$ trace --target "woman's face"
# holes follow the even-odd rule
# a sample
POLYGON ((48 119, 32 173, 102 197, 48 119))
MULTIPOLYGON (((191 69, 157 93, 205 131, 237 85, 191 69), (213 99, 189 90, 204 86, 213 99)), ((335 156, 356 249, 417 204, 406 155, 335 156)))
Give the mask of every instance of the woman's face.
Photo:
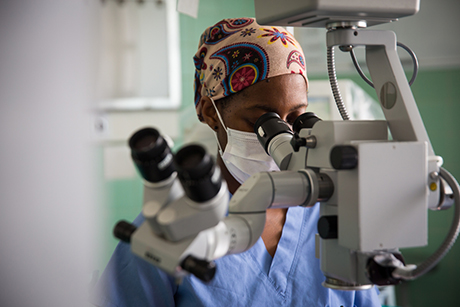
MULTIPOLYGON (((224 123, 228 127, 237 130, 248 132, 254 132, 254 125, 259 117, 268 112, 275 112, 285 121, 291 125, 297 117, 306 111, 307 103, 307 88, 305 80, 300 74, 287 74, 261 81, 245 89, 238 97, 231 101, 229 105, 223 109, 217 104, 224 123)), ((225 148, 227 141, 227 136, 225 131, 219 121, 219 128, 217 132, 222 148, 225 148)))

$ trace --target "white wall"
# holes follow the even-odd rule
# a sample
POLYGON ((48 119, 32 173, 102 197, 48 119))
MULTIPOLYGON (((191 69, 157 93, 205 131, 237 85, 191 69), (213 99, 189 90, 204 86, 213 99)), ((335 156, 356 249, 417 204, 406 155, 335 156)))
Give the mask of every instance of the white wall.
POLYGON ((179 21, 175 0, 147 0, 143 1, 131 0, 125 1, 111 0, 99 1, 101 10, 98 32, 100 33, 100 56, 98 66, 98 105, 102 108, 112 110, 176 109, 180 106, 181 100, 180 85, 181 81, 179 35, 179 21))
POLYGON ((420 64, 423 68, 445 68, 460 67, 460 35, 458 31, 460 24, 459 13, 460 15, 460 1, 456 0, 420 0, 420 11, 416 15, 404 18, 394 23, 376 26, 375 29, 381 29, 392 30, 397 34, 398 40, 412 48, 419 58, 420 64))
POLYGON ((95 83, 93 69, 95 62, 94 36, 95 20, 98 1, 94 0, 39 1, 29 0, 20 1, 2 0, 0 4, 0 221, 0 303, 1 307, 20 306, 85 306, 86 295, 91 273, 93 257, 97 250, 93 246, 92 238, 96 230, 97 213, 94 209, 94 199, 92 191, 92 164, 88 111, 92 102, 92 92, 95 83))

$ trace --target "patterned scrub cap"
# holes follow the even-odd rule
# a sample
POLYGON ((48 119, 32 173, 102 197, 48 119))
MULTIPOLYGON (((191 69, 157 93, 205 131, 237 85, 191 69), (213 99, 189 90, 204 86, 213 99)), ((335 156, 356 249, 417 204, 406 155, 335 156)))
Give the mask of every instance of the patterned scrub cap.
POLYGON ((252 18, 238 18, 236 19, 225 19, 206 29, 200 39, 198 50, 194 57, 195 71, 194 89, 195 93, 195 105, 198 118, 202 122, 200 99, 204 96, 211 97, 216 100, 226 97, 262 80, 281 75, 293 73, 302 75, 307 83, 306 68, 304 55, 300 45, 291 34, 281 27, 261 26, 252 18))

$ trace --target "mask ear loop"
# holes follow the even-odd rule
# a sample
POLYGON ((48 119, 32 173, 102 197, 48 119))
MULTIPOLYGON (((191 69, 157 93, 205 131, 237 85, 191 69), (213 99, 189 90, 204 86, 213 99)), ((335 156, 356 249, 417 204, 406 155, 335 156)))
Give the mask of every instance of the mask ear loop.
POLYGON ((218 110, 213 99, 214 98, 209 97, 215 109, 218 116, 219 120, 224 128, 227 133, 227 128, 224 123, 218 110))
MULTIPOLYGON (((220 122, 225 130, 228 136, 228 131, 226 126, 225 125, 217 108, 213 99, 214 98, 209 97, 215 109, 220 122)), ((217 137, 217 135, 216 131, 213 130, 216 141, 219 148, 219 152, 222 158, 224 152, 217 137)))

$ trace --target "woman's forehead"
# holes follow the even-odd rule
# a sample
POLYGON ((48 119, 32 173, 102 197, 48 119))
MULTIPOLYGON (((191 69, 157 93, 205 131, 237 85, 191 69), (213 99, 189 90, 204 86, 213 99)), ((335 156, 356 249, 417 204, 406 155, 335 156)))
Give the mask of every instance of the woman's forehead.
POLYGON ((295 109, 307 104, 307 87, 303 76, 291 74, 293 75, 284 75, 268 79, 253 85, 246 89, 239 95, 237 100, 243 100, 235 103, 240 103, 248 109, 256 108, 261 109, 269 109, 275 107, 273 106, 285 105, 290 108, 295 109))

